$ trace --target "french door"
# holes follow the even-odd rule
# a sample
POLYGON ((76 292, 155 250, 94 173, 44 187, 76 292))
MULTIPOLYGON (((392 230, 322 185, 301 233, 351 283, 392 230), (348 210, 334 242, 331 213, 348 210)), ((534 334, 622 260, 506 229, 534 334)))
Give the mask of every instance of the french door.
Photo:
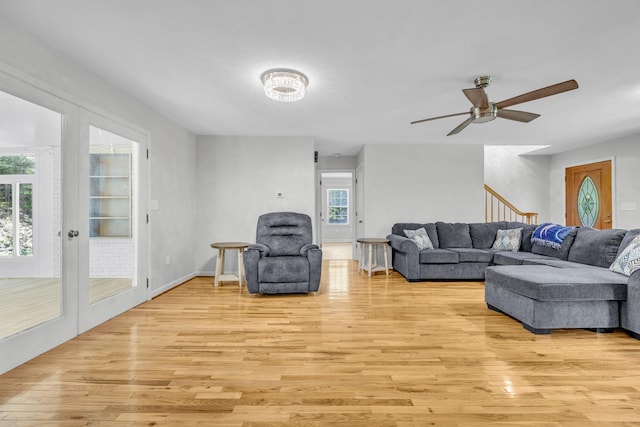
POLYGON ((146 204, 142 196, 146 191, 146 136, 110 119, 89 112, 75 104, 40 88, 22 75, 17 78, 0 70, 0 373, 5 372, 144 301, 147 297, 146 284, 146 204))
POLYGON ((146 135, 100 115, 81 109, 79 116, 79 204, 78 242, 81 249, 79 256, 79 333, 83 332, 147 300, 146 274, 146 198, 141 196, 141 191, 146 188, 146 135))

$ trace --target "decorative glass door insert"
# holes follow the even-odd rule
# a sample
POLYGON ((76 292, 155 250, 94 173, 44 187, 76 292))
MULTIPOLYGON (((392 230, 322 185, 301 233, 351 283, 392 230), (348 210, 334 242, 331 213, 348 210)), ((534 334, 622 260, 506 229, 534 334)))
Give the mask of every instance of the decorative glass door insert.
POLYGON ((588 176, 586 176, 580 186, 578 193, 578 204, 577 209, 580 220, 583 227, 593 227, 598 217, 599 205, 599 198, 597 189, 592 179, 588 176))

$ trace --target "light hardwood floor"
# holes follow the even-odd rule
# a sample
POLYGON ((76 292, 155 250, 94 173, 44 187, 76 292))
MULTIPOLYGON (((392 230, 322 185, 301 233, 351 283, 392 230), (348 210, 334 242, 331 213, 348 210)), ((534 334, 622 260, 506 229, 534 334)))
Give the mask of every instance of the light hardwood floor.
MULTIPOLYGON (((61 315, 61 299, 60 278, 0 278, 0 339, 30 328, 57 317, 61 315)), ((89 304, 92 304, 124 291, 132 286, 132 280, 128 278, 89 278, 89 304)))
POLYGON ((583 330, 560 330, 544 337, 531 334, 513 319, 486 309, 483 299, 483 282, 448 282, 408 283, 394 271, 391 276, 358 274, 356 261, 323 261, 322 285, 318 294, 279 296, 253 296, 233 283, 214 288, 210 277, 196 278, 0 376, 0 425, 33 426, 338 426, 623 426, 640 425, 640 343, 623 333, 598 334, 583 330))

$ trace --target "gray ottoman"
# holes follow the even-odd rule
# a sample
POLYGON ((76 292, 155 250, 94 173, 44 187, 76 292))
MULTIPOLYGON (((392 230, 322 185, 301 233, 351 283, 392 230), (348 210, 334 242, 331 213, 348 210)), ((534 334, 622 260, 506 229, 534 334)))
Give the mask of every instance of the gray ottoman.
POLYGON ((550 266, 522 265, 520 266, 496 266, 488 267, 485 272, 485 300, 489 308, 506 314, 520 321, 526 329, 537 334, 549 334, 551 329, 566 328, 581 328, 590 329, 600 332, 610 332, 620 326, 619 304, 626 299, 628 278, 604 268, 596 268, 589 266, 582 268, 559 268, 550 266))

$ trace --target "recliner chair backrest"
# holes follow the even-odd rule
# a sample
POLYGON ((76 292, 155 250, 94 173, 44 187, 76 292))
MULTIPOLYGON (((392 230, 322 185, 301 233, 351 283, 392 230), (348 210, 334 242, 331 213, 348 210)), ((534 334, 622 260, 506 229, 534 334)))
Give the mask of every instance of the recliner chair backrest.
POLYGON ((306 244, 312 244, 312 231, 311 218, 305 214, 290 212, 275 212, 261 215, 258 219, 256 237, 256 243, 260 243, 266 245, 270 251, 270 256, 291 256, 300 255, 301 248, 306 244))

